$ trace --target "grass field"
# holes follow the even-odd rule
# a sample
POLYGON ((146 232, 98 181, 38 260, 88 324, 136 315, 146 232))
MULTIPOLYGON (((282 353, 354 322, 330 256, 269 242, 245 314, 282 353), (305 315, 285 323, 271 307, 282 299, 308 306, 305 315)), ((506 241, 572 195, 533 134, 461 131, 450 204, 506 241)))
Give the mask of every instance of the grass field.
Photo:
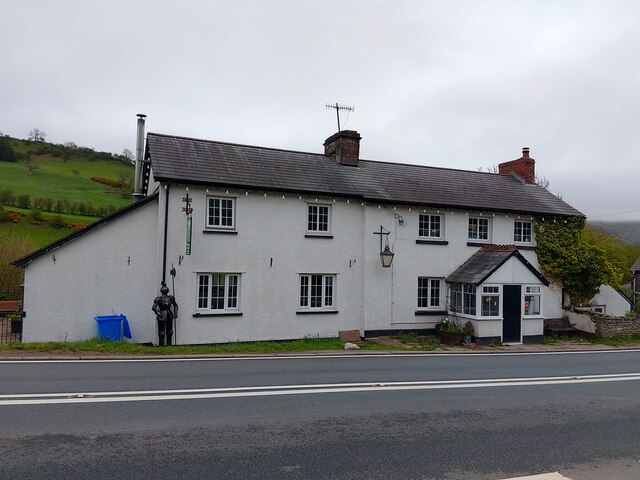
MULTIPOLYGON (((0 190, 9 190, 16 196, 29 194, 32 204, 37 197, 48 197, 55 201, 62 200, 87 204, 95 208, 112 206, 118 209, 131 203, 131 197, 122 198, 122 190, 93 181, 90 177, 100 177, 120 182, 124 176, 133 177, 134 167, 125 161, 114 158, 111 154, 80 148, 67 148, 59 145, 37 144, 12 138, 10 142, 14 150, 20 157, 19 162, 0 162, 0 190), (26 160, 27 155, 38 166, 30 172, 26 160)), ((20 212, 23 216, 18 223, 6 222, 0 223, 0 232, 12 232, 16 235, 12 238, 24 238, 37 248, 44 246, 74 231, 70 228, 55 228, 46 221, 58 213, 42 212, 43 220, 38 226, 29 217, 29 210, 18 208, 14 205, 4 205, 5 211, 20 212)), ((59 213, 63 220, 75 224, 89 224, 99 219, 96 217, 59 213)))
POLYGON ((116 161, 86 162, 75 160, 66 161, 45 156, 37 160, 39 165, 38 169, 30 173, 23 161, 15 163, 0 162, 0 190, 9 189, 16 195, 26 194, 30 195, 32 200, 37 197, 48 197, 56 199, 91 203, 95 207, 111 205, 119 207, 125 206, 131 202, 130 198, 123 198, 111 187, 92 181, 90 177, 102 177, 117 180, 120 170, 131 174, 133 169, 122 162, 116 161), (74 171, 80 172, 74 175, 74 171))
MULTIPOLYGON (((73 229, 65 228, 56 228, 45 222, 54 216, 58 214, 43 212, 42 216, 45 221, 39 225, 32 225, 29 216, 29 210, 22 209, 15 207, 4 207, 7 212, 15 211, 24 215, 18 223, 4 222, 0 222, 0 234, 3 232, 14 232, 18 237, 27 239, 37 248, 47 245, 73 232, 73 229)), ((86 216, 67 214, 59 214, 62 219, 75 224, 89 224, 100 219, 97 217, 86 216)))
POLYGON ((15 194, 29 194, 32 199, 39 196, 71 201, 90 202, 95 206, 112 205, 120 207, 130 203, 130 198, 121 198, 119 191, 102 184, 92 181, 90 177, 101 177, 119 181, 121 175, 133 176, 134 167, 130 163, 120 160, 105 152, 95 152, 89 149, 79 148, 67 148, 62 146, 43 143, 37 144, 17 139, 9 139, 14 152, 21 158, 17 163, 0 162, 0 189, 9 189, 15 194), (25 161, 28 156, 38 168, 30 172, 25 161))

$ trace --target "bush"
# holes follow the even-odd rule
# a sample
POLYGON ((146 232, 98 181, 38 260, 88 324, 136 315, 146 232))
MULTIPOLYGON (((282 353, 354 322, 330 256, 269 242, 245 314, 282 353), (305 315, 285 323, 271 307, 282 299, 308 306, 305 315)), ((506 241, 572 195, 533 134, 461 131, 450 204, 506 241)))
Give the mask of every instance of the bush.
POLYGON ((17 196, 17 206, 21 208, 28 209, 31 207, 31 202, 30 195, 26 194, 22 194, 17 196))
POLYGON ((9 162, 16 162, 17 158, 9 140, 5 138, 0 138, 0 161, 9 162))
POLYGON ((0 204, 3 205, 13 205, 16 201, 16 197, 11 190, 7 189, 2 189, 4 190, 0 190, 0 204))
POLYGON ((13 211, 7 211, 8 214, 12 223, 17 224, 23 216, 21 213, 13 211))
POLYGON ((11 221, 11 217, 9 213, 9 212, 6 211, 2 205, 0 205, 0 222, 9 222, 11 221))
POLYGON ((35 210, 31 210, 29 214, 29 218, 32 223, 37 222, 38 222, 39 225, 44 219, 41 211, 37 209, 33 209, 35 210))
POLYGON ((33 204, 34 208, 45 211, 53 211, 54 199, 53 199, 49 197, 36 197, 34 200, 33 204))
POLYGON ((54 215, 49 221, 52 227, 58 229, 63 228, 65 227, 65 223, 63 219, 60 215, 54 215))
POLYGON ((68 221, 64 221, 64 227, 76 231, 80 230, 86 227, 89 224, 80 222, 76 223, 68 221))
POLYGON ((91 180, 95 182, 110 186, 116 188, 121 188, 126 186, 126 183, 119 181, 105 178, 97 177, 91 177, 91 180))

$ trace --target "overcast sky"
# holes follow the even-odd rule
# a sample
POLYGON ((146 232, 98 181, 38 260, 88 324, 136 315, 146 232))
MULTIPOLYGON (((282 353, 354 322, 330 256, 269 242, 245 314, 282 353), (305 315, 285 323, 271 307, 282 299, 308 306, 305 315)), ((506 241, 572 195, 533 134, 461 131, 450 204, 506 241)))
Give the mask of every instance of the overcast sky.
POLYGON ((136 113, 147 113, 147 131, 320 153, 325 139, 337 130, 335 112, 324 108, 329 101, 356 107, 354 112, 341 117, 342 128, 356 130, 362 135, 361 158, 473 170, 521 157, 522 146, 530 147, 538 175, 551 181, 551 190, 591 219, 610 220, 639 219, 640 151, 640 2, 618 0, 488 1, 214 0, 56 0, 12 0, 3 2, 0 35, 0 132, 24 139, 34 127, 46 132, 48 142, 72 142, 102 151, 121 153, 125 148, 135 150, 136 113))

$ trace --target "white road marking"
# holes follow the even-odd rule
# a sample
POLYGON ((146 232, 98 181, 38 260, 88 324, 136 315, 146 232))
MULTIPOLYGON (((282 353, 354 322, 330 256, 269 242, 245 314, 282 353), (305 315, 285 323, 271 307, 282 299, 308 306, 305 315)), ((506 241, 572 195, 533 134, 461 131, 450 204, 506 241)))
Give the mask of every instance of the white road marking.
POLYGON ((548 385, 629 381, 640 381, 640 373, 575 376, 466 380, 399 382, 383 382, 289 385, 189 389, 98 392, 80 392, 25 394, 0 394, 0 406, 21 405, 35 405, 148 401, 251 397, 332 393, 352 393, 415 390, 427 390, 548 385))
POLYGON ((572 480, 564 476, 557 472, 552 472, 554 473, 549 473, 537 475, 521 477, 516 477, 504 480, 564 480, 572 480))

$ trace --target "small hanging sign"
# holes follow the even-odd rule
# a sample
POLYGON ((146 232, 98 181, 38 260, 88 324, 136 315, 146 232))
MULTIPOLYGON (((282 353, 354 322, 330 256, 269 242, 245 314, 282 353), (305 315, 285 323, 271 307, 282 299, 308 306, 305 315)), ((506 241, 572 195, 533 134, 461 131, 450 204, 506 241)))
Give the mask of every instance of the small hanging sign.
POLYGON ((190 215, 187 219, 187 223, 186 242, 186 255, 191 255, 192 232, 192 218, 190 215))
POLYGON ((192 231, 192 217, 191 215, 193 210, 191 204, 192 198, 190 198, 188 192, 182 200, 185 205, 182 210, 187 216, 186 246, 186 255, 191 255, 192 231))

